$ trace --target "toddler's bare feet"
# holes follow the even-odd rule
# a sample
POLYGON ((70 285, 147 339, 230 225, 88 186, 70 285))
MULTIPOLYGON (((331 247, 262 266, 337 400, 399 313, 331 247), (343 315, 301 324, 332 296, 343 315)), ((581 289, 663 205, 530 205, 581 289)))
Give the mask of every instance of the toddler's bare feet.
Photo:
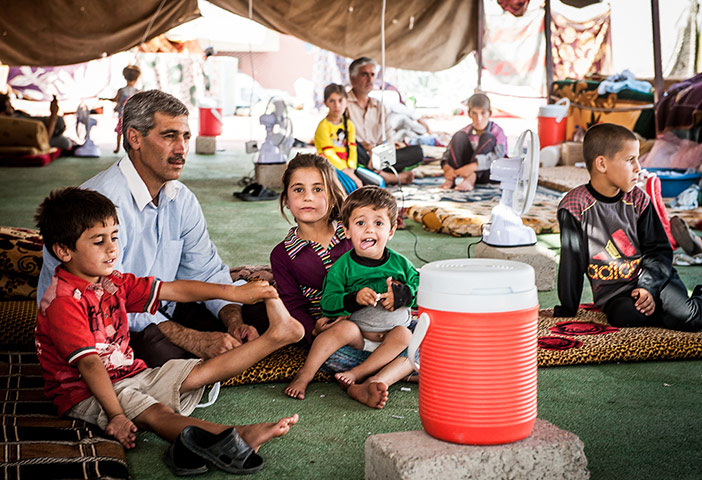
POLYGON ((345 372, 340 372, 335 374, 334 376, 337 381, 344 390, 348 389, 351 385, 355 384, 357 377, 350 371, 345 372))
POLYGON ((305 398, 306 388, 308 386, 309 382, 297 376, 293 380, 288 386, 285 390, 285 394, 293 398, 299 399, 301 400, 305 398))
POLYGON ((242 438, 253 450, 257 452, 261 445, 274 438, 285 435, 293 425, 297 423, 299 419, 298 415, 294 414, 293 416, 280 419, 278 422, 262 423, 240 426, 235 427, 237 431, 242 438))
POLYGON ((454 182, 451 180, 447 180, 439 187, 442 189, 451 189, 453 186, 454 182))
POLYGON ((347 392, 348 395, 355 400, 372 408, 382 409, 386 404, 388 397, 388 388, 385 383, 378 381, 368 382, 368 381, 361 384, 355 384, 348 387, 347 392))
POLYGON ((269 321, 269 327, 265 334, 271 336, 274 340, 282 345, 286 345, 294 343, 302 339, 305 333, 304 328, 301 323, 291 316, 280 299, 277 298, 273 299, 266 299, 265 302, 267 314, 269 321))

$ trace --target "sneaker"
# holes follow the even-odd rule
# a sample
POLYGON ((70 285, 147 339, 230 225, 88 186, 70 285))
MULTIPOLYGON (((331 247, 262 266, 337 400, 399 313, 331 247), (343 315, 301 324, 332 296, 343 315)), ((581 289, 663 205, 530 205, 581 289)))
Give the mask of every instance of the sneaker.
POLYGON ((670 220, 671 228, 671 232, 675 240, 685 252, 688 255, 693 256, 702 253, 702 240, 693 233, 683 219, 678 216, 673 216, 670 220))

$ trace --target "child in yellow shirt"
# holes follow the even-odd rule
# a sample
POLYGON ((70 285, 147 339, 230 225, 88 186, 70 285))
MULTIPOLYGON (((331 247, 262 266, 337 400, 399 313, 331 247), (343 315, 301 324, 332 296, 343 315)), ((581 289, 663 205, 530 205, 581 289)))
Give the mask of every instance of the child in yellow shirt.
POLYGON ((371 171, 358 166, 357 158, 357 148, 355 138, 355 126, 346 113, 347 99, 347 93, 342 85, 331 83, 324 89, 324 103, 328 109, 328 114, 319 124, 315 133, 314 142, 318 153, 326 158, 336 168, 338 177, 345 189, 348 193, 366 184, 372 184, 384 186, 382 179, 371 171))

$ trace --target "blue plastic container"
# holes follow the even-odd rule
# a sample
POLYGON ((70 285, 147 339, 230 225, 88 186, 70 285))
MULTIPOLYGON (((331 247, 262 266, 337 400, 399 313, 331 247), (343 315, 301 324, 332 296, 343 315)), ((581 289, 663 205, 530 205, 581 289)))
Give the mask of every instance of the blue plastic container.
POLYGON ((677 197, 679 194, 690 186, 699 182, 702 177, 702 173, 698 172, 690 173, 686 174, 684 169, 660 168, 646 168, 649 172, 654 173, 661 179, 661 193, 662 197, 677 197))

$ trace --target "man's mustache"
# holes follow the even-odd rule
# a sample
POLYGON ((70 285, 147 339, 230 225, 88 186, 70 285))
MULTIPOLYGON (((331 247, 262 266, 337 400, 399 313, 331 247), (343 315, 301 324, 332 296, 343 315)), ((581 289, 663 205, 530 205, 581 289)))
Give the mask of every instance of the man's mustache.
POLYGON ((180 154, 179 154, 168 157, 168 162, 170 163, 185 163, 185 156, 180 154))

